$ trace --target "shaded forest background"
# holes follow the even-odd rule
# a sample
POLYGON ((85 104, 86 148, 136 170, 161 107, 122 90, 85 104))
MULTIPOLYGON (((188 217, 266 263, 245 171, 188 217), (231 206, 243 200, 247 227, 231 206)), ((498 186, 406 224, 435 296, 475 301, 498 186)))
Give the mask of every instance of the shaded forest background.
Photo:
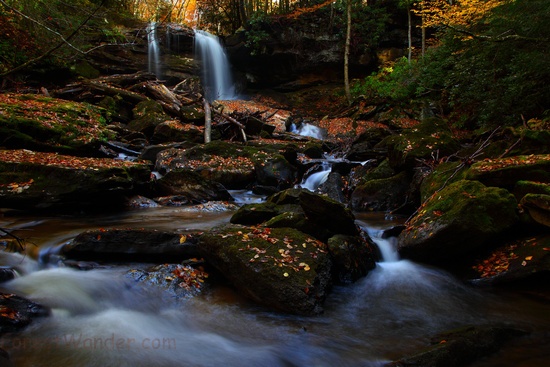
MULTIPOLYGON (((550 75, 549 51, 550 47, 550 2, 543 0, 381 0, 365 1, 349 0, 351 8, 351 53, 360 48, 378 49, 388 33, 402 28, 404 57, 375 65, 375 72, 366 78, 352 81, 351 90, 354 101, 363 99, 380 104, 402 105, 419 104, 448 119, 449 123, 459 128, 482 129, 531 123, 549 125, 550 75)), ((314 13, 320 27, 329 27, 341 41, 343 54, 346 37, 346 0, 335 1, 313 0, 296 1, 250 0, 79 0, 72 1, 50 0, 0 0, 0 72, 3 90, 15 89, 30 82, 54 82, 53 78, 64 80, 74 77, 71 67, 79 60, 85 59, 92 50, 111 44, 133 44, 121 30, 126 27, 137 27, 148 21, 184 23, 223 36, 239 33, 244 36, 249 52, 254 55, 264 52, 263 45, 282 23, 290 21, 298 24, 314 13)))

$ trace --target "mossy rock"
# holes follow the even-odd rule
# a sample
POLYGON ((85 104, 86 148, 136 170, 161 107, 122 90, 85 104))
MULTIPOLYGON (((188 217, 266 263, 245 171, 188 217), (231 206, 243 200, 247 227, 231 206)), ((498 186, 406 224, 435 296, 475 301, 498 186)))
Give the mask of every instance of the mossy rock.
POLYGON ((464 175, 464 179, 476 180, 481 182, 488 186, 502 187, 512 189, 518 181, 526 180, 544 183, 550 183, 550 154, 542 154, 540 155, 530 155, 514 156, 505 158, 487 159, 473 164, 464 175))
POLYGON ((103 159, 79 158, 48 153, 38 153, 26 151, 18 151, 20 157, 25 156, 20 162, 0 162, 0 199, 4 207, 25 210, 64 210, 109 209, 124 206, 125 196, 148 183, 151 172, 148 166, 144 164, 103 159))
POLYGON ((440 120, 436 119, 428 119, 412 129, 407 129, 396 135, 392 135, 385 138, 373 148, 380 150, 386 150, 392 167, 401 169, 414 167, 418 164, 417 160, 422 159, 430 160, 437 156, 446 156, 456 152, 460 149, 459 142, 455 140, 446 124, 440 120))
POLYGON ((243 205, 232 217, 231 223, 251 225, 260 225, 278 227, 287 226, 309 234, 320 240, 325 242, 335 234, 344 234, 354 236, 359 235, 352 212, 341 204, 323 195, 316 194, 304 189, 287 189, 267 198, 265 203, 243 205))
POLYGON ((154 132, 151 138, 151 142, 154 144, 161 144, 173 142, 179 142, 186 141, 196 143, 202 143, 204 140, 204 130, 192 124, 183 124, 177 120, 168 120, 159 124, 154 128, 154 132))
POLYGON ((530 194, 539 194, 550 195, 550 184, 543 183, 531 181, 524 181, 522 180, 517 182, 514 188, 513 193, 519 202, 525 195, 530 194))
POLYGON ((362 185, 369 181, 373 180, 391 178, 389 177, 395 176, 397 172, 390 166, 388 159, 385 159, 376 166, 368 165, 368 164, 359 166, 354 168, 350 175, 350 184, 355 187, 362 185))
POLYGON ((170 116, 165 113, 161 104, 156 101, 150 100, 146 100, 137 104, 132 111, 133 113, 133 120, 127 124, 128 129, 141 132, 150 138, 154 133, 156 127, 163 122, 170 120, 170 116))
POLYGON ((81 155, 95 155, 102 142, 113 138, 114 133, 107 128, 108 115, 104 109, 89 104, 69 101, 37 95, 1 94, 0 99, 0 134, 3 146, 12 149, 25 149, 81 155))
POLYGON ((202 256, 231 282, 241 294, 254 301, 269 308, 289 313, 303 315, 317 315, 323 311, 323 304, 331 284, 331 264, 326 245, 310 236, 291 228, 264 228, 226 227, 206 233, 200 237, 199 246, 202 256))
POLYGON ((407 224, 407 228, 399 235, 398 246, 400 254, 404 257, 424 262, 442 265, 452 265, 444 263, 450 259, 458 261, 464 256, 484 250, 490 240, 496 238, 517 223, 519 219, 517 213, 517 202, 513 195, 506 190, 494 187, 487 187, 478 181, 460 180, 449 185, 425 202, 418 212, 407 224))
POLYGON ((406 172, 402 172, 392 177, 370 180, 359 186, 354 190, 351 196, 350 203, 352 209, 358 211, 391 211, 403 206, 405 202, 410 185, 411 180, 406 172))
POLYGON ((297 169, 292 165, 281 155, 276 155, 265 161, 256 163, 255 166, 256 177, 258 184, 265 186, 270 186, 275 187, 279 190, 286 189, 294 185, 297 179, 297 169))

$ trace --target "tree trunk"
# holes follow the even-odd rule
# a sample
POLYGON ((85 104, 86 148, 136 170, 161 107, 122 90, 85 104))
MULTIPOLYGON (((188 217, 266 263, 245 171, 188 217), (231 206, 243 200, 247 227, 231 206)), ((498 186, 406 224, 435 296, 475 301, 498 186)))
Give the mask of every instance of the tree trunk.
POLYGON ((412 20, 410 6, 408 5, 407 4, 408 24, 408 61, 409 65, 411 63, 412 55, 412 20))
POLYGON ((351 37, 351 0, 347 0, 347 25, 345 46, 344 61, 344 68, 345 90, 346 96, 349 104, 351 105, 352 101, 350 89, 349 78, 349 60, 351 37))
POLYGON ((211 110, 210 105, 206 98, 204 98, 203 101, 205 117, 204 139, 204 144, 211 142, 211 110))

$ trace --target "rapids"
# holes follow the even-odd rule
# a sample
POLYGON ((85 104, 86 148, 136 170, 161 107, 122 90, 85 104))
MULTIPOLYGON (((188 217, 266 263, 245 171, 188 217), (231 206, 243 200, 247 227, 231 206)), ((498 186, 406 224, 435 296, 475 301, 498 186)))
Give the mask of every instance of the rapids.
MULTIPOLYGON (((178 208, 150 208, 130 211, 122 214, 87 217, 62 217, 40 218, 0 216, 0 228, 19 228, 16 234, 38 245, 36 257, 5 253, 0 256, 1 265, 17 266, 20 277, 0 285, 1 291, 15 293, 48 306, 54 311, 51 317, 34 321, 28 328, 0 339, 0 347, 8 351, 15 366, 103 367, 108 366, 380 366, 424 346, 434 334, 464 325, 491 323, 507 324, 531 330, 539 336, 550 330, 550 306, 513 291, 477 289, 462 283, 444 271, 399 259, 392 241, 381 237, 382 230, 399 222, 383 220, 383 214, 357 214, 357 223, 372 236, 385 257, 368 276, 351 285, 335 287, 327 300, 325 313, 318 317, 302 317, 282 314, 261 308, 243 299, 226 286, 220 286, 197 297, 177 302, 157 289, 138 284, 125 276, 125 272, 140 265, 113 265, 89 271, 81 271, 59 266, 55 260, 55 249, 86 229, 143 227, 169 230, 204 229, 229 221, 230 212, 191 212, 178 208)), ((529 340, 509 348, 520 355, 533 348, 540 352, 548 346, 548 340, 529 340)), ((505 355, 494 361, 497 366, 517 366, 518 359, 505 355)), ((262 200, 242 193, 241 202, 262 200)))

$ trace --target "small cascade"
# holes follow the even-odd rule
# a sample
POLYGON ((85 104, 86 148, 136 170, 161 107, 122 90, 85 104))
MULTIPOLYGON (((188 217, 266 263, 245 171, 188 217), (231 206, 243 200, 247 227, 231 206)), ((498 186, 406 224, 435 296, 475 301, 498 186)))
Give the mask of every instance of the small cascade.
POLYGON ((157 22, 150 22, 147 28, 148 46, 148 72, 155 74, 158 79, 161 75, 160 50, 159 43, 157 35, 157 22))
POLYGON ((323 140, 326 134, 325 130, 314 125, 305 122, 301 122, 298 127, 295 123, 290 125, 289 130, 291 132, 299 135, 312 137, 318 139, 323 140))
POLYGON ((320 185, 324 183, 327 179, 330 173, 332 168, 332 164, 328 162, 323 162, 318 165, 314 166, 310 171, 315 171, 311 174, 306 173, 300 185, 301 188, 304 188, 314 192, 318 189, 320 185))
POLYGON ((217 37, 205 31, 199 30, 195 30, 195 52, 202 64, 202 83, 206 99, 211 102, 215 100, 229 100, 237 98, 231 73, 229 61, 224 50, 217 37))

